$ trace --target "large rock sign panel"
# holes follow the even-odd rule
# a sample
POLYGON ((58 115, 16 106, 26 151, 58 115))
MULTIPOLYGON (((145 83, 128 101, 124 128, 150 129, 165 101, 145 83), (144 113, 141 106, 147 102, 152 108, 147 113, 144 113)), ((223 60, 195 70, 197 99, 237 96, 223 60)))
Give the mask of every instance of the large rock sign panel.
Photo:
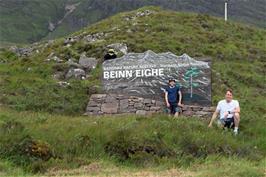
POLYGON ((103 88, 106 93, 112 93, 129 95, 138 96, 160 100, 164 99, 164 89, 167 85, 170 78, 174 78, 181 89, 183 96, 183 103, 194 105, 211 105, 211 72, 210 63, 202 61, 198 61, 185 54, 181 56, 177 56, 170 52, 157 54, 151 51, 147 51, 143 53, 129 53, 120 58, 105 61, 103 64, 103 88))

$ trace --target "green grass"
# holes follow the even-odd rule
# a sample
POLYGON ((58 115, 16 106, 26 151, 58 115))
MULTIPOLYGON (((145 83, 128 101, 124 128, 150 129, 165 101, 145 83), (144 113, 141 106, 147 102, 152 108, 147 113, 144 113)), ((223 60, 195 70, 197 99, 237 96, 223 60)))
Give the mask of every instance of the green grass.
POLYGON ((0 124, 1 128, 0 137, 0 157, 9 161, 3 161, 1 166, 8 166, 3 172, 9 174, 25 173, 17 168, 13 173, 9 168, 19 167, 23 169, 28 173, 45 172, 51 168, 62 169, 69 169, 76 168, 101 160, 112 164, 116 164, 119 168, 128 167, 133 170, 137 169, 141 171, 147 168, 160 168, 162 171, 171 168, 179 168, 199 172, 199 175, 219 176, 226 170, 229 172, 236 167, 236 171, 227 175, 234 176, 241 176, 241 174, 248 176, 262 176, 265 152, 265 148, 259 145, 252 135, 248 134, 244 128, 239 136, 235 137, 229 132, 223 132, 217 129, 207 129, 207 122, 195 118, 187 119, 182 118, 178 119, 173 119, 163 115, 159 115, 151 117, 131 116, 107 116, 99 118, 87 117, 73 117, 30 112, 17 112, 1 106, 0 119, 0 124), (24 150, 28 148, 27 143, 25 144, 29 138, 37 142, 40 149, 39 153, 44 153, 48 147, 54 154, 54 157, 44 161, 38 154, 28 154, 24 150), (210 173, 209 168, 216 168, 218 169, 210 173), (220 163, 224 165, 218 166, 214 165, 220 163))
POLYGON ((1 79, 0 80, 3 84, 0 90, 2 94, 0 97, 1 102, 3 102, 18 110, 30 110, 54 112, 61 113, 74 114, 81 113, 85 108, 87 100, 87 90, 90 85, 99 83, 98 76, 92 77, 91 82, 83 81, 84 82, 74 80, 70 81, 71 87, 64 88, 59 86, 56 80, 53 79, 52 74, 57 70, 61 70, 65 68, 65 65, 47 64, 43 56, 44 54, 35 56, 30 59, 19 59, 13 54, 9 52, 4 52, 0 58, 5 62, 8 57, 8 63, 0 66, 1 79))
POLYGON ((155 12, 150 16, 137 18, 137 26, 124 20, 125 16, 134 15, 136 11, 119 14, 76 33, 70 36, 81 34, 83 36, 99 32, 110 33, 108 37, 99 42, 91 44, 79 41, 68 48, 63 45, 64 39, 57 39, 54 44, 42 48, 41 52, 30 57, 19 58, 5 48, 0 50, 0 102, 4 105, 0 109, 0 169, 11 176, 21 173, 44 173, 48 169, 54 168, 63 169, 72 169, 95 162, 102 161, 118 166, 118 168, 127 167, 131 170, 160 169, 178 168, 187 169, 199 176, 262 176, 265 171, 266 140, 265 121, 266 106, 265 101, 265 52, 266 31, 235 23, 226 23, 221 19, 203 15, 180 13, 166 11, 152 7, 146 7, 137 11, 148 9, 155 12), (212 101, 214 106, 224 95, 224 91, 229 87, 234 90, 235 99, 239 100, 241 108, 240 136, 235 137, 230 133, 215 129, 207 129, 207 121, 199 120, 195 118, 174 120, 164 115, 156 115, 152 117, 124 116, 109 116, 97 118, 80 116, 84 111, 89 95, 96 92, 91 89, 93 85, 97 87, 96 93, 101 92, 101 61, 107 44, 122 42, 127 44, 130 52, 143 52, 147 50, 158 52, 170 51, 177 55, 186 53, 193 57, 212 57, 212 101), (91 74, 90 79, 81 81, 69 80, 71 87, 67 88, 60 88, 52 75, 57 71, 67 72, 66 64, 60 64, 44 61, 52 51, 59 57, 66 61, 70 58, 78 59, 85 50, 87 56, 96 57, 99 61, 99 66, 91 74), (39 154, 26 154, 25 149, 30 144, 40 147, 39 154), (134 33, 125 32, 130 28, 134 33), (224 175, 223 171, 232 172, 224 175), (46 161, 47 153, 50 159, 46 161), (116 26, 120 31, 114 30, 116 26))

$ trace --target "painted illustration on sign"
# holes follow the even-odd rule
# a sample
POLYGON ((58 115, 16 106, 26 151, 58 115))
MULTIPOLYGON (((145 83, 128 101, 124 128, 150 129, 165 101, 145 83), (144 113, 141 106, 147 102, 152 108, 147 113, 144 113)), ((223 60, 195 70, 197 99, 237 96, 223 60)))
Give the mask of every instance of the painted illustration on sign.
POLYGON ((199 69, 195 67, 190 67, 192 68, 189 68, 185 74, 185 77, 184 78, 187 82, 188 83, 189 81, 190 85, 190 98, 194 97, 193 96, 193 87, 195 87, 195 88, 199 86, 200 85, 196 82, 193 82, 193 77, 197 77, 199 74, 199 69))
POLYGON ((188 104, 211 105, 211 72, 210 63, 202 61, 198 61, 185 54, 181 56, 177 56, 170 52, 157 54, 151 51, 148 51, 143 53, 129 53, 120 58, 105 61, 103 64, 103 88, 106 93, 115 93, 138 96, 156 99, 163 99, 164 89, 167 85, 170 78, 174 78, 181 87, 183 95, 183 103, 188 104))

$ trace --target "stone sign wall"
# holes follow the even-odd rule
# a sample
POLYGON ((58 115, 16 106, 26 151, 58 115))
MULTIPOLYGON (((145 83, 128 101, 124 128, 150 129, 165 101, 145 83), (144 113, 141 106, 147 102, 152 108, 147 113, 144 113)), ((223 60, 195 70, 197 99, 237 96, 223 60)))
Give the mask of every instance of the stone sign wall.
MULTIPOLYGON (((154 113, 166 113, 165 102, 152 99, 134 96, 127 96, 119 94, 95 94, 90 97, 90 100, 87 106, 85 115, 92 115, 115 114, 131 114, 146 115, 150 115, 154 113)), ((182 108, 182 115, 187 116, 207 117, 211 117, 212 113, 215 108, 211 107, 199 106, 191 106, 187 105, 182 108)))
POLYGON ((169 52, 157 54, 151 51, 148 51, 144 53, 129 53, 120 58, 105 61, 103 64, 103 90, 105 94, 96 94, 91 96, 86 111, 85 115, 119 114, 134 114, 147 115, 155 113, 162 113, 166 112, 166 108, 164 98, 164 92, 169 79, 175 79, 181 88, 183 98, 182 102, 186 105, 182 109, 182 114, 186 116, 190 116, 207 117, 211 116, 213 109, 211 106, 211 74, 210 63, 196 60, 185 54, 181 56, 177 56, 169 52))
POLYGON ((144 53, 129 53, 120 58, 105 61, 103 64, 103 88, 105 93, 121 94, 125 95, 142 97, 143 98, 158 100, 163 101, 164 90, 167 85, 170 78, 174 78, 177 82, 177 83, 181 88, 183 96, 183 103, 190 105, 195 105, 206 106, 211 105, 211 74, 210 63, 196 60, 185 54, 181 56, 177 56, 169 52, 157 54, 151 51, 148 51, 144 53))

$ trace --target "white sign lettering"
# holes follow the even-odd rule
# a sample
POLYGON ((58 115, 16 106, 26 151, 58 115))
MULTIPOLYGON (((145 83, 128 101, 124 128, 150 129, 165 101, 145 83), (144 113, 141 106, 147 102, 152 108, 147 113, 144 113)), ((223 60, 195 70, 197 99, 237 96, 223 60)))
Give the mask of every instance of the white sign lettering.
POLYGON ((124 78, 141 77, 146 77, 159 76, 163 76, 164 74, 164 69, 162 68, 149 68, 151 69, 146 69, 128 70, 116 70, 104 71, 103 74, 103 78, 106 79, 115 79, 124 78))

